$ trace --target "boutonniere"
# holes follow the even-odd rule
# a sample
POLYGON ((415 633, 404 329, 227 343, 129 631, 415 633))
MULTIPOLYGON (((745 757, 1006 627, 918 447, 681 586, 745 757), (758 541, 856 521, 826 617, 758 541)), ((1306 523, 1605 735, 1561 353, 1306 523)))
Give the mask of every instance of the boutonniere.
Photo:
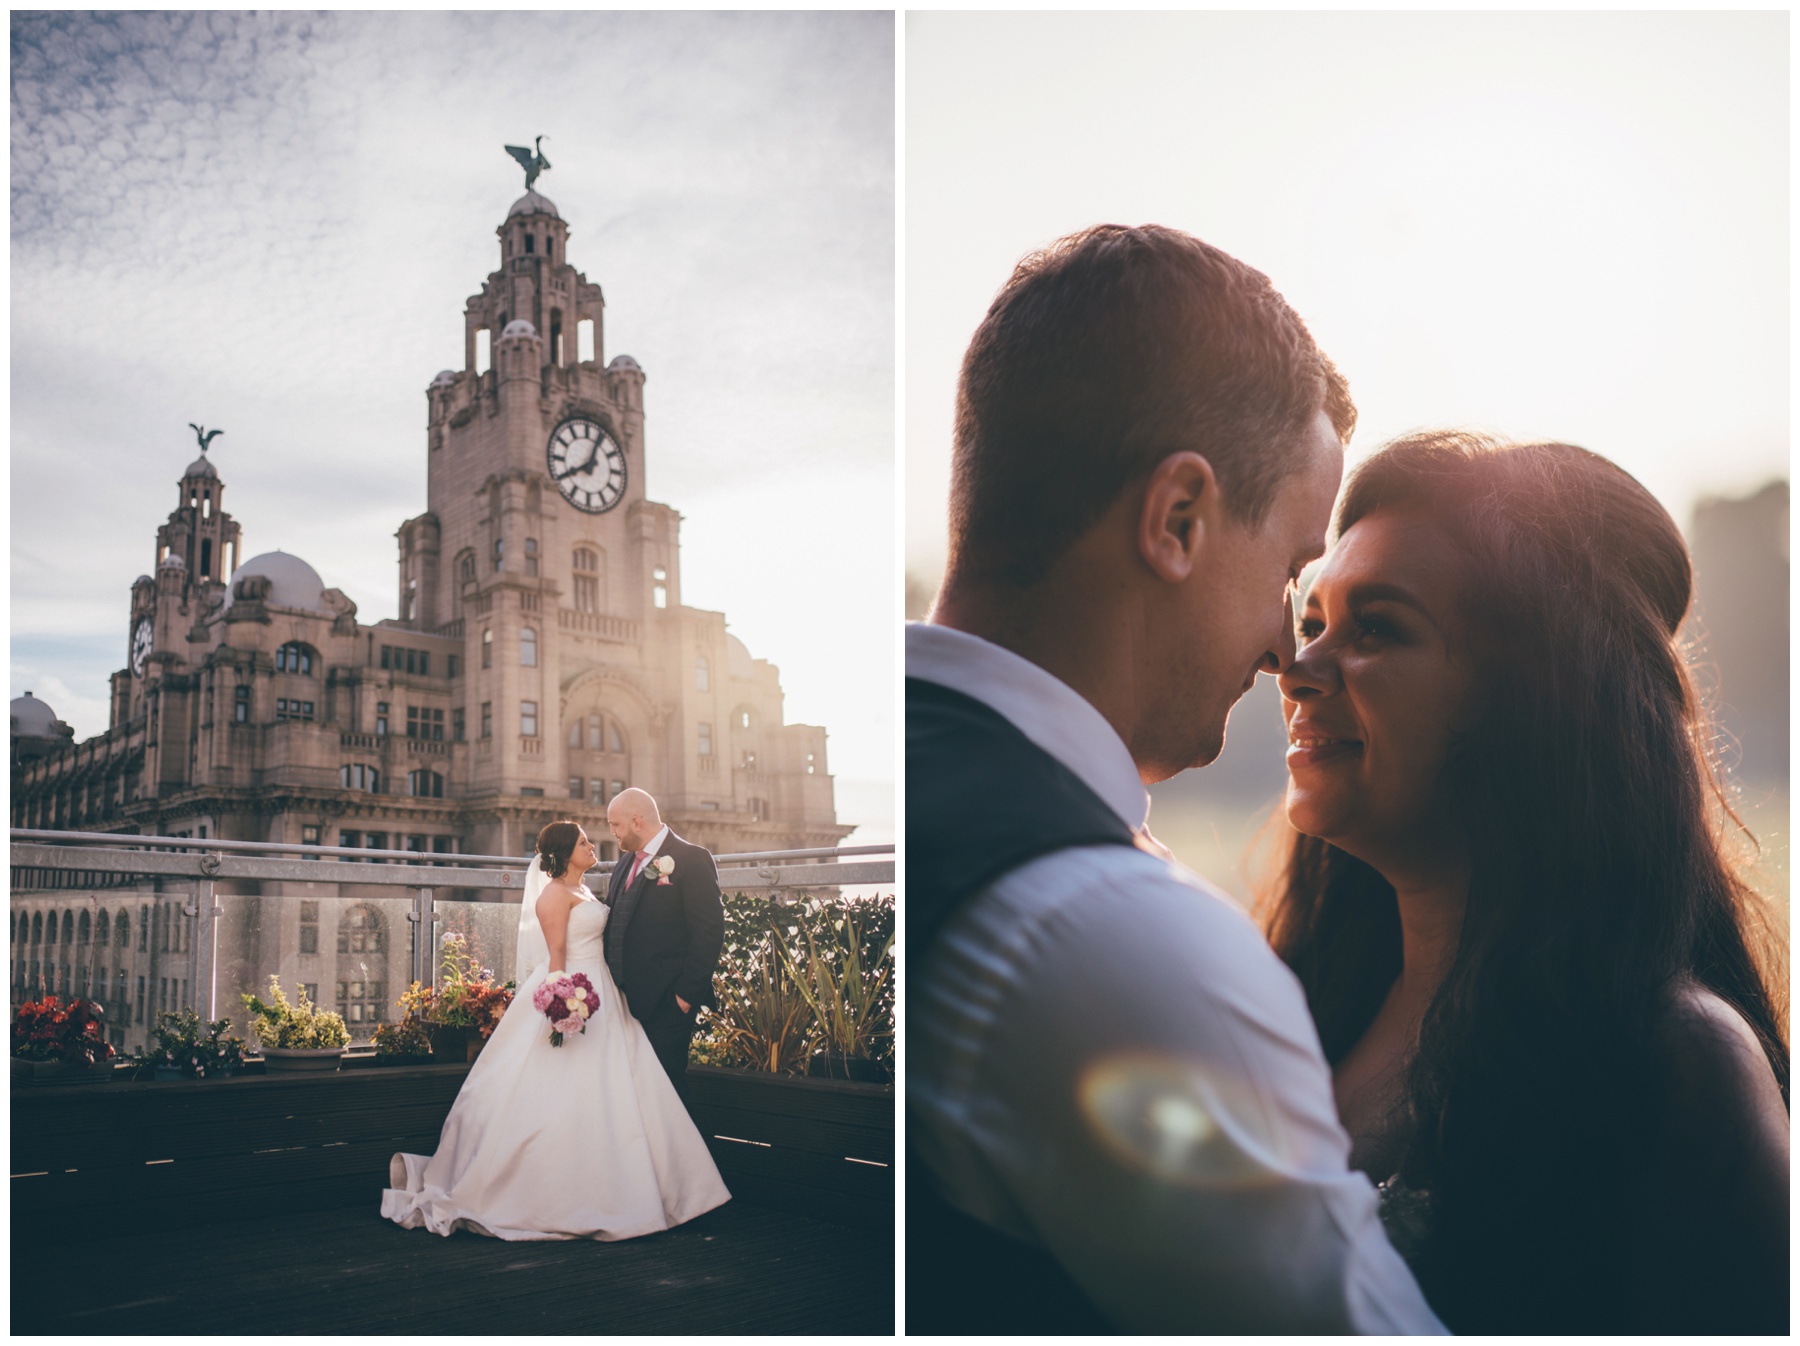
POLYGON ((669 876, 674 871, 675 865, 673 857, 664 855, 656 857, 648 867, 658 876, 656 881, 659 886, 669 886, 669 876))

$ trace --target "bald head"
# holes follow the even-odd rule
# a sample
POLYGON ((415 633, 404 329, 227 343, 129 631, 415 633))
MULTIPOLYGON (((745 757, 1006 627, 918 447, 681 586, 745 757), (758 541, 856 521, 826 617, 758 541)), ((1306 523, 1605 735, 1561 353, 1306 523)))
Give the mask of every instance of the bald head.
POLYGON ((606 814, 609 828, 623 851, 637 852, 662 828, 662 822, 656 801, 644 790, 632 787, 619 792, 609 804, 606 814))

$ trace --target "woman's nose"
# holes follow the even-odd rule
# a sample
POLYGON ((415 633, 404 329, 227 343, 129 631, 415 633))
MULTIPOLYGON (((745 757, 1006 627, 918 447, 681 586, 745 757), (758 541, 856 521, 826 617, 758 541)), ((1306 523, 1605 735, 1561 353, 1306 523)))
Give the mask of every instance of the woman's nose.
MULTIPOLYGON (((1283 696, 1290 701, 1299 702, 1310 696, 1328 692, 1336 686, 1336 667, 1324 642, 1315 640, 1297 648, 1278 677, 1278 685, 1283 696)), ((1294 647, 1294 638, 1290 633, 1290 648, 1294 647)))

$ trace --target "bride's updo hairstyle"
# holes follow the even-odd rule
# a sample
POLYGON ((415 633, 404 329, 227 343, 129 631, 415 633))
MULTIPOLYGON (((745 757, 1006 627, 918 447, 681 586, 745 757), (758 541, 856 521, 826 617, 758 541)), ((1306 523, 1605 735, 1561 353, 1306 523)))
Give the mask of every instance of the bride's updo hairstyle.
MULTIPOLYGON (((1667 1105, 1666 1051, 1654 1042, 1678 984, 1690 978, 1725 999, 1754 1029, 1786 1099, 1785 958, 1776 922, 1736 867, 1745 840, 1716 758, 1717 739, 1688 670, 1683 626, 1694 588, 1691 562, 1676 523, 1642 485, 1608 459, 1563 443, 1508 444, 1447 430, 1410 436, 1388 445, 1352 472, 1333 527, 1337 538, 1374 511, 1407 507, 1432 518, 1464 561, 1459 613, 1475 678, 1476 723, 1454 746, 1440 783, 1470 841, 1471 877, 1458 951, 1426 1017, 1405 1094, 1411 1137, 1400 1169, 1408 1187, 1432 1193, 1432 1234, 1419 1269, 1422 1288, 1453 1332, 1614 1332, 1689 1330, 1646 1322, 1630 1276, 1641 1265, 1627 1193, 1644 1180, 1667 1105)), ((1318 838, 1297 836, 1269 909, 1271 942, 1304 984, 1328 1060, 1339 1065, 1371 1023, 1403 964, 1395 891, 1372 867, 1318 838)))
POLYGON ((548 824, 540 830, 536 840, 536 853, 542 860, 542 866, 546 875, 552 878, 563 878, 574 850, 580 839, 580 828, 573 821, 559 820, 548 824))

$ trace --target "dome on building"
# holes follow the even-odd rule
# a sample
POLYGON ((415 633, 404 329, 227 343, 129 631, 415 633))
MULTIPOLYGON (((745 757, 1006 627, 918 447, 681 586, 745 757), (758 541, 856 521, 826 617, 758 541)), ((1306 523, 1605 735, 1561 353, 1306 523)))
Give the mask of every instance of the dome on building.
POLYGON ((530 190, 512 204, 507 213, 507 219, 520 215, 539 213, 548 215, 560 219, 560 214, 554 203, 534 190, 530 190))
POLYGON ((47 738, 52 739, 63 737, 60 731, 60 721, 51 707, 45 702, 36 698, 28 689, 24 695, 11 701, 11 733, 13 737, 47 738))
POLYGON ((168 569, 186 569, 185 560, 178 554, 172 551, 159 562, 159 570, 168 569))
POLYGON ((736 678, 749 679, 755 676, 754 660, 747 647, 739 638, 727 632, 726 640, 727 648, 727 666, 729 675, 736 678))
POLYGON ((452 385, 457 377, 455 371, 447 369, 439 372, 434 378, 429 386, 434 388, 452 385))
POLYGON ((501 339, 517 337, 537 337, 537 332, 533 324, 528 320, 521 318, 516 318, 509 322, 501 333, 501 339))
POLYGON ((150 584, 154 582, 149 574, 141 574, 133 583, 133 589, 139 585, 150 584))
POLYGON ((186 468, 183 475, 183 479, 199 476, 217 479, 219 474, 209 459, 203 454, 186 468))
POLYGON ((317 611, 327 611, 323 600, 324 582, 311 565, 300 557, 276 550, 247 560, 231 575, 227 606, 234 600, 238 582, 253 575, 270 579, 271 587, 266 601, 279 606, 317 611))
POLYGON ((641 367, 635 359, 627 354, 621 354, 614 357, 607 365, 608 369, 630 370, 642 372, 641 367))

